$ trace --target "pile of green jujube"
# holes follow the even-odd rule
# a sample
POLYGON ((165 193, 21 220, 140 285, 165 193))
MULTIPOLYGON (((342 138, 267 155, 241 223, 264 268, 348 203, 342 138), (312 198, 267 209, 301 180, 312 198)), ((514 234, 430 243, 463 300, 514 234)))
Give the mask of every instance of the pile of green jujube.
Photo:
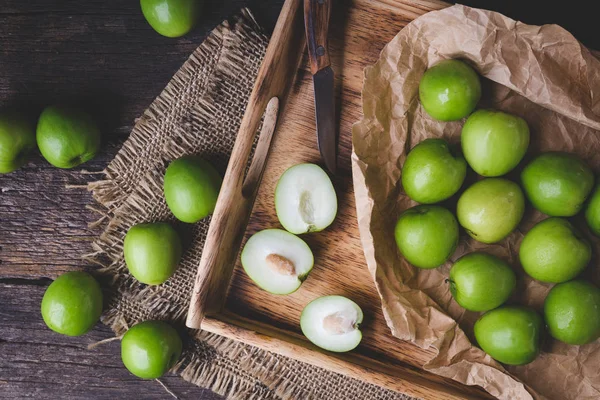
POLYGON ((403 257, 414 266, 425 269, 436 268, 447 262, 453 254, 459 241, 459 225, 475 240, 488 244, 500 242, 516 229, 524 214, 526 197, 535 208, 548 216, 526 233, 518 249, 520 262, 525 272, 533 278, 543 282, 556 284, 546 297, 542 318, 533 308, 516 305, 504 305, 516 288, 517 278, 512 268, 506 261, 486 252, 475 252, 464 255, 452 265, 447 281, 451 294, 458 304, 470 311, 485 312, 475 323, 474 333, 479 346, 497 361, 511 365, 521 365, 532 361, 538 356, 545 323, 551 336, 565 343, 579 345, 591 342, 600 337, 600 290, 591 283, 577 278, 591 260, 591 243, 566 217, 574 216, 584 209, 587 222, 592 233, 600 236, 600 188, 594 190, 594 175, 588 166, 575 155, 562 152, 548 152, 537 155, 520 171, 520 184, 501 177, 516 168, 521 162, 528 149, 530 138, 528 124, 520 117, 496 110, 475 110, 481 96, 481 87, 478 75, 468 64, 458 60, 445 60, 427 70, 421 80, 419 90, 421 105, 430 116, 441 121, 455 121, 467 117, 461 132, 462 155, 443 139, 428 139, 419 143, 409 152, 403 165, 401 178, 404 190, 411 199, 422 204, 407 210, 399 216, 395 229, 396 243, 403 257), (482 178, 459 194, 455 215, 446 208, 437 204, 459 193, 467 173, 467 164, 482 178))

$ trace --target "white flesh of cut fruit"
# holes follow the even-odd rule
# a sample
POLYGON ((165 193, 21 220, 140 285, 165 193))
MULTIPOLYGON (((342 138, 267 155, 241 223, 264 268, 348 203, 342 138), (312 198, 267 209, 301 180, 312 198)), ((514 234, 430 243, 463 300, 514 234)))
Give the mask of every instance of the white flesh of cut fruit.
POLYGON ((307 305, 302 312, 300 322, 303 334, 314 344, 326 350, 337 352, 346 352, 352 350, 360 343, 362 336, 359 326, 363 319, 363 314, 361 308, 353 301, 345 297, 332 295, 320 297, 307 305))
POLYGON ((288 294, 297 290, 312 268, 314 261, 312 252, 307 244, 303 240, 288 232, 278 229, 267 229, 254 234, 247 242, 241 254, 241 261, 244 269, 248 275, 259 287, 273 294, 288 294))
POLYGON ((275 201, 276 211, 280 222, 287 231, 297 234, 320 231, 329 226, 335 218, 337 211, 337 197, 332 183, 326 172, 316 164, 300 164, 290 168, 283 173, 278 182, 275 192, 275 201))

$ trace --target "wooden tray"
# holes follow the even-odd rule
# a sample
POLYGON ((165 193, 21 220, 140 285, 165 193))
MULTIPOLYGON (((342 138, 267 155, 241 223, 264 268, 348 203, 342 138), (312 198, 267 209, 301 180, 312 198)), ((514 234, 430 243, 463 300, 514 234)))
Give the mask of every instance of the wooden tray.
POLYGON ((316 141, 313 88, 305 52, 302 0, 287 0, 279 18, 236 142, 210 228, 198 275, 188 318, 188 326, 220 334, 271 351, 410 395, 430 399, 489 398, 482 389, 466 386, 421 370, 423 364, 432 357, 433 351, 421 348, 392 336, 381 311, 381 303, 366 265, 358 231, 351 173, 351 126, 361 118, 361 93, 364 67, 376 62, 383 47, 410 21, 426 12, 446 7, 445 3, 432 0, 339 0, 334 2, 330 30, 330 48, 337 81, 340 127, 338 171, 334 184, 338 193, 339 211, 334 224, 324 231, 303 236, 315 254, 315 267, 298 291, 288 296, 276 296, 262 290, 251 281, 240 266, 238 255, 242 242, 258 230, 280 227, 275 211, 274 191, 277 180, 288 167, 303 162, 321 163, 316 141), (330 353, 317 348, 301 335, 299 319, 303 307, 318 296, 340 293, 356 301, 364 310, 363 339, 357 350, 344 354, 330 353), (246 174, 255 133, 266 108, 265 121, 250 169, 246 174))

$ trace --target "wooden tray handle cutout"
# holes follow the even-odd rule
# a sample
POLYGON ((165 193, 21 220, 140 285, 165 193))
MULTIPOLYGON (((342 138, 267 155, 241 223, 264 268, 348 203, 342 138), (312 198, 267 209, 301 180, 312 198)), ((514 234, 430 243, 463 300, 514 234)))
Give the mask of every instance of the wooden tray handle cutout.
POLYGON ((222 303, 239 248, 262 176, 276 125, 279 108, 279 98, 272 97, 261 114, 259 107, 250 110, 252 123, 242 124, 231 156, 208 232, 197 274, 186 323, 188 327, 199 329, 206 313, 218 309, 222 303), (244 175, 260 119, 264 114, 264 119, 256 149, 245 180, 244 175))

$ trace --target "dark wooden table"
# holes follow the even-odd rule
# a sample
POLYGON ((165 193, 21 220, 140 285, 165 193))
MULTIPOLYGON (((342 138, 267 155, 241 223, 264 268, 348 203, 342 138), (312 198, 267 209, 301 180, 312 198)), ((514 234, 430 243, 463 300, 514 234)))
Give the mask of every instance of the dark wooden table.
MULTIPOLYGON (((101 155, 83 167, 89 171, 101 171, 116 153, 130 131, 133 121, 151 102, 178 68, 212 28, 244 6, 249 6, 266 29, 273 27, 283 0, 208 0, 200 25, 190 35, 180 39, 167 39, 156 34, 144 20, 137 1, 109 0, 61 0, 1 0, 0 5, 0 107, 21 105, 35 116, 43 106, 55 102, 76 101, 88 108, 102 124, 105 139, 101 155)), ((46 329, 39 312, 39 306, 44 290, 54 277, 68 270, 91 268, 80 260, 81 255, 90 251, 90 243, 99 232, 87 226, 97 217, 85 207, 92 201, 89 193, 79 187, 99 177, 81 172, 80 167, 71 172, 53 168, 39 156, 35 156, 24 168, 12 174, 0 176, 0 398, 167 398, 167 393, 154 381, 142 381, 132 376, 120 363, 119 342, 112 342, 87 351, 87 345, 112 336, 111 330, 99 324, 91 333, 79 338, 66 338, 46 329)), ((467 1, 470 5, 491 7, 529 23, 562 23, 590 47, 600 48, 600 35, 595 35, 593 13, 581 11, 571 3, 566 11, 545 2, 543 6, 523 8, 519 2, 501 1, 467 1)), ((219 397, 210 392, 187 383, 175 376, 167 376, 162 381, 181 398, 214 399, 219 397)))

